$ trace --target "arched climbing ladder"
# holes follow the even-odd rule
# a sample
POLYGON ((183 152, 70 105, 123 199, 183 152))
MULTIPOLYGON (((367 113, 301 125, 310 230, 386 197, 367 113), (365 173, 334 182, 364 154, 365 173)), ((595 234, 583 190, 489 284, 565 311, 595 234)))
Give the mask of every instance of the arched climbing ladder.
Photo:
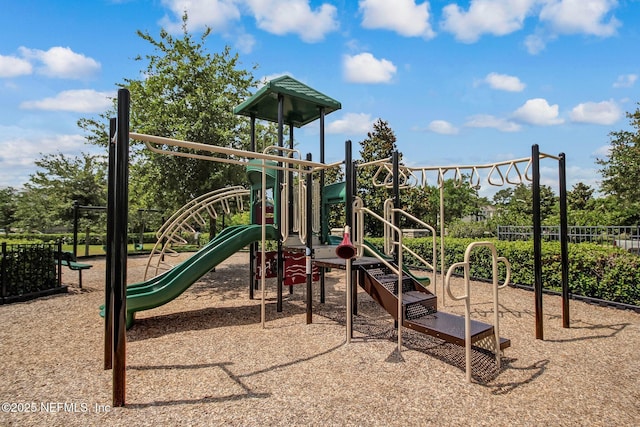
POLYGON ((217 218, 219 213, 227 214, 231 213, 231 206, 235 205, 238 210, 243 210, 244 203, 243 199, 249 196, 250 191, 242 186, 233 186, 212 191, 196 198, 186 204, 172 215, 160 228, 156 234, 157 240, 148 259, 145 270, 144 279, 156 276, 174 267, 166 258, 175 257, 176 251, 171 247, 176 244, 187 244, 181 233, 196 233, 195 226, 205 227, 209 218, 217 218))

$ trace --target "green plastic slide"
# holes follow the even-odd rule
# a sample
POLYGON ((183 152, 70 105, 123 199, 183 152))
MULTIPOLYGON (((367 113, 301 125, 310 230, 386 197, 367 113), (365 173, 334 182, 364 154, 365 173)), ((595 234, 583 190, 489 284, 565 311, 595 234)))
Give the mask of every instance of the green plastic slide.
MULTIPOLYGON (((195 254, 172 269, 158 276, 147 281, 133 284, 127 287, 127 297, 126 304, 127 316, 126 323, 128 328, 132 327, 136 312, 151 309, 165 304, 176 298, 208 272, 223 261, 249 244, 260 240, 262 236, 261 225, 247 225, 243 226, 230 227, 222 232, 195 254)), ((276 230, 271 226, 266 226, 266 238, 271 239, 276 239, 276 230)))

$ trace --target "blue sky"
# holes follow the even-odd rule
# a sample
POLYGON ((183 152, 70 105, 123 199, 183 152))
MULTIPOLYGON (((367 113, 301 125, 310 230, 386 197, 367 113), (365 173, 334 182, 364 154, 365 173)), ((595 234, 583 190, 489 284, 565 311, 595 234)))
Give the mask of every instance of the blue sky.
MULTIPOLYGON (((6 0, 0 18, 0 186, 20 187, 35 170, 33 161, 46 153, 100 152, 94 147, 86 145, 76 122, 80 117, 92 117, 107 109, 118 84, 126 78, 139 78, 142 64, 132 58, 150 52, 150 45, 135 34, 138 29, 157 37, 161 28, 180 34, 180 17, 186 8, 190 17, 190 31, 199 34, 206 25, 214 30, 205 47, 211 52, 219 52, 226 44, 239 53, 243 68, 258 66, 255 77, 267 79, 287 74, 342 102, 342 109, 327 116, 327 162, 344 158, 344 140, 362 141, 377 117, 387 121, 396 134, 405 163, 414 166, 481 164, 528 156, 536 142, 544 153, 567 155, 568 186, 580 181, 596 187, 599 179, 595 158, 606 156, 610 132, 630 128, 624 113, 637 110, 640 99, 640 0, 473 0, 469 1, 361 0, 86 0, 6 0)), ((314 123, 295 131, 299 149, 318 157, 318 125, 314 123)), ((542 162, 543 183, 554 184, 557 174, 555 163, 542 162)))

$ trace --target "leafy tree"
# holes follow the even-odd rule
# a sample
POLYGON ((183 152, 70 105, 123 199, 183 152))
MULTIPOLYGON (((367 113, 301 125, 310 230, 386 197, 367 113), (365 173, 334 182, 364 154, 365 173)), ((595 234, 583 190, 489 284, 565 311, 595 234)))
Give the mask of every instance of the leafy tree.
MULTIPOLYGON (((433 190, 431 187, 416 186, 406 189, 402 189, 400 195, 400 205, 403 210, 426 223, 436 227, 437 221, 437 217, 439 210, 439 199, 435 204, 432 196, 433 190)), ((401 226, 403 227, 406 225, 401 222, 401 226)), ((413 226, 406 224, 410 227, 413 226)))
MULTIPOLYGON (((226 47, 219 53, 211 54, 206 51, 205 42, 211 31, 207 29, 197 41, 187 30, 187 14, 183 18, 183 37, 176 38, 163 29, 157 39, 145 32, 137 32, 140 37, 151 44, 154 49, 153 53, 135 59, 145 63, 140 79, 127 79, 120 86, 129 89, 131 94, 131 129, 136 132, 163 136, 231 148, 248 148, 248 119, 233 114, 233 108, 250 95, 250 89, 256 85, 251 72, 240 68, 239 56, 226 47)), ((242 166, 151 153, 140 143, 134 141, 131 149, 130 190, 132 208, 160 208, 169 214, 191 199, 214 189, 247 182, 242 166)), ((87 131, 91 142, 103 144, 107 141, 105 125, 108 112, 100 120, 82 119, 78 125, 87 131)), ((178 151, 176 147, 163 147, 169 151, 178 151)))
POLYGON ((607 196, 598 198, 592 198, 587 201, 583 209, 568 209, 568 222, 570 225, 583 226, 606 225, 613 225, 622 224, 624 220, 622 213, 618 208, 616 199, 612 196, 607 196))
MULTIPOLYGON (((393 152, 397 150, 396 141, 396 136, 386 121, 379 119, 373 124, 373 131, 367 133, 367 138, 360 142, 361 148, 360 153, 361 159, 360 163, 367 163, 376 160, 388 158, 392 156, 393 152)), ((357 181, 358 193, 363 200, 366 207, 377 213, 382 214, 385 200, 392 196, 391 190, 384 187, 375 186, 372 179, 379 166, 371 166, 357 167, 357 181)), ((365 220, 365 234, 373 236, 381 236, 383 233, 383 226, 381 222, 369 218, 365 220)))
POLYGON ((640 107, 633 113, 627 113, 633 131, 618 131, 610 133, 610 150, 606 159, 597 159, 596 163, 603 167, 600 171, 603 177, 601 189, 605 194, 613 197, 617 202, 617 209, 621 215, 621 225, 636 225, 640 220, 640 183, 640 107))
MULTIPOLYGON (((512 189, 504 189, 497 192, 494 196, 493 200, 498 208, 496 215, 492 221, 493 223, 501 225, 525 225, 529 226, 532 224, 533 204, 533 197, 531 185, 520 184, 512 189)), ((555 216, 551 222, 558 225, 557 216, 558 209, 557 204, 557 199, 550 187, 545 185, 540 185, 540 213, 542 222, 549 218, 555 216)))
POLYGON ((61 153, 45 155, 35 163, 38 169, 29 179, 19 197, 15 216, 19 219, 18 224, 28 230, 37 230, 42 231, 55 227, 71 227, 72 221, 72 205, 75 200, 81 205, 90 206, 104 206, 106 202, 106 159, 102 156, 98 156, 82 153, 80 157, 68 157, 61 153))
MULTIPOLYGON (((478 198, 476 190, 467 184, 466 182, 458 183, 455 180, 449 179, 444 181, 444 223, 448 224, 455 219, 459 219, 469 215, 477 215, 479 210, 480 199, 478 198)), ((437 189, 437 205, 439 210, 439 189, 437 189)))
POLYGON ((494 205, 498 208, 498 210, 504 209, 508 206, 510 202, 513 197, 513 188, 503 188, 495 193, 493 197, 493 201, 494 205))
POLYGON ((15 216, 17 204, 18 191, 11 187, 10 187, 0 189, 0 229, 3 229, 5 234, 8 234, 12 225, 15 220, 15 216))
MULTIPOLYGON (((333 204, 328 210, 328 222, 329 232, 330 234, 331 228, 342 228, 345 224, 345 208, 344 204, 333 204)), ((343 169, 339 167, 336 167, 325 170, 325 185, 329 185, 335 183, 343 182, 345 178, 343 169)))
POLYGON ((567 192, 567 208, 570 210, 577 210, 577 211, 586 209, 590 202, 593 198, 594 189, 587 185, 581 182, 579 182, 573 186, 571 190, 567 192))

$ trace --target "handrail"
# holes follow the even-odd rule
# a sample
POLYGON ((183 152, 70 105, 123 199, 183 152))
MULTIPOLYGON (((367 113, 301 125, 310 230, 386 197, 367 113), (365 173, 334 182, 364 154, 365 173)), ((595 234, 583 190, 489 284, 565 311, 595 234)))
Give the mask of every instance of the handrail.
MULTIPOLYGON (((302 163, 295 163, 293 161, 299 161, 301 156, 300 151, 295 149, 271 145, 264 148, 262 160, 262 181, 266 180, 266 169, 279 169, 302 174, 302 163), (288 156, 279 158, 278 161, 285 164, 295 164, 295 168, 292 168, 275 165, 266 166, 266 159, 275 156, 268 153, 273 152, 286 154, 288 156), (292 157, 297 154, 298 158, 292 157)), ((288 184, 289 174, 285 174, 283 183, 280 193, 280 220, 281 227, 280 231, 282 240, 286 240, 288 236, 290 217, 285 214, 289 197, 289 188, 288 184)), ((266 188, 261 197, 266 198, 266 188)), ((279 189, 273 188, 274 193, 279 189)), ((263 211, 267 208, 263 205, 263 211)))
POLYGON ((392 272, 398 275, 398 285, 397 330, 397 345, 398 355, 402 350, 402 327, 404 318, 402 285, 403 273, 402 230, 393 224, 389 224, 387 220, 364 206, 362 199, 356 196, 353 202, 353 216, 352 220, 357 233, 357 238, 352 242, 357 251, 356 256, 361 257, 363 253, 364 231, 364 213, 368 214, 372 217, 380 221, 397 233, 398 237, 398 246, 397 267, 394 266, 381 256, 375 253, 372 254, 389 268, 392 272))
MULTIPOLYGON (((437 261, 436 232, 434 228, 430 225, 407 212, 401 209, 393 207, 393 199, 387 199, 384 204, 384 217, 389 224, 393 224, 393 214, 397 213, 414 222, 430 232, 432 237, 432 261, 430 262, 426 260, 406 245, 402 245, 403 250, 409 253, 427 267, 431 269, 431 275, 430 280, 434 287, 434 295, 436 292, 436 269, 435 265, 437 261)), ((388 242, 392 237, 387 225, 385 223, 384 232, 384 246, 386 255, 391 255, 395 244, 395 242, 388 242)))
POLYGON ((465 252, 464 261, 455 263, 450 266, 447 272, 444 283, 445 289, 450 298, 457 301, 463 300, 465 305, 465 345, 466 367, 466 378, 467 382, 471 382, 471 341, 470 284, 469 272, 470 268, 470 255, 473 249, 477 247, 487 247, 491 250, 492 256, 492 272, 493 278, 492 282, 493 292, 494 331, 496 362, 498 370, 500 369, 501 357, 500 344, 498 290, 505 287, 509 283, 511 276, 511 267, 509 261, 504 257, 498 257, 495 245, 491 242, 486 241, 482 242, 473 242, 468 245, 465 252), (450 287, 450 278, 454 271, 459 268, 463 268, 464 272, 464 293, 461 295, 454 295, 450 287), (506 276, 503 285, 498 285, 498 262, 504 262, 506 269, 506 276))

